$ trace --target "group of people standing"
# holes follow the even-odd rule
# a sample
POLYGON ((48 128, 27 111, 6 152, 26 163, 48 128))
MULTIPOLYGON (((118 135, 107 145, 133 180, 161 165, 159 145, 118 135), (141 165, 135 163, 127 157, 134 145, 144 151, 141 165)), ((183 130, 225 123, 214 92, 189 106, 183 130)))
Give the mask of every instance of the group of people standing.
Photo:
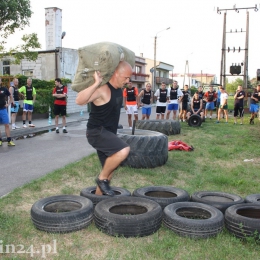
MULTIPOLYGON (((32 78, 27 78, 27 85, 19 87, 19 82, 18 78, 14 78, 8 89, 2 85, 2 80, 0 77, 0 124, 4 124, 7 140, 8 146, 16 146, 12 139, 9 126, 9 119, 8 110, 9 106, 12 108, 10 109, 11 115, 11 123, 12 131, 21 128, 16 125, 16 120, 17 114, 19 110, 20 104, 19 100, 23 100, 23 110, 22 119, 23 123, 22 128, 32 127, 36 127, 32 122, 32 115, 36 98, 36 89, 32 85, 32 78), (26 123, 26 118, 28 118, 28 126, 26 123)), ((60 78, 55 78, 55 86, 52 92, 53 97, 55 97, 54 104, 54 113, 55 117, 56 133, 59 133, 58 121, 61 114, 62 118, 63 133, 68 133, 66 127, 66 116, 67 94, 67 87, 63 85, 60 78)), ((0 147, 3 143, 0 130, 0 147)))
POLYGON ((140 106, 142 109, 142 120, 149 119, 151 114, 151 110, 154 99, 156 102, 156 119, 164 119, 166 113, 166 119, 170 118, 171 111, 173 115, 173 119, 177 119, 179 107, 179 102, 182 101, 182 108, 181 113, 185 118, 186 116, 189 98, 188 85, 185 85, 183 92, 178 88, 177 81, 174 82, 172 87, 167 90, 166 85, 163 81, 161 84, 161 87, 153 94, 150 83, 147 83, 144 89, 142 89, 138 94, 138 88, 134 87, 130 79, 123 91, 123 97, 124 107, 128 116, 128 121, 130 129, 132 129, 132 115, 134 115, 134 119, 138 121, 138 110, 140 106), (167 107, 167 113, 165 112, 167 107))
MULTIPOLYGON (((204 93, 202 87, 199 87, 192 98, 187 85, 185 85, 183 90, 179 89, 177 81, 174 81, 172 86, 170 88, 166 88, 166 84, 162 81, 160 88, 153 94, 150 83, 146 84, 145 89, 141 90, 139 94, 137 88, 133 86, 131 80, 127 85, 123 92, 125 110, 128 117, 128 121, 130 129, 132 128, 132 115, 134 115, 134 119, 138 121, 138 108, 142 106, 142 120, 150 118, 151 112, 151 107, 153 102, 156 101, 156 119, 165 119, 165 113, 167 121, 170 117, 171 111, 173 120, 177 120, 185 122, 191 115, 196 114, 206 119, 207 118, 212 119, 213 112, 216 108, 216 123, 220 123, 222 117, 228 124, 228 94, 222 85, 219 85, 218 89, 216 92, 211 84, 208 91, 204 93), (190 106, 188 104, 191 99, 190 106)), ((243 119, 244 115, 244 99, 246 95, 241 85, 239 85, 234 96, 234 124, 237 124, 237 119, 240 118, 240 124, 244 123, 243 119)), ((251 115, 250 124, 254 124, 254 119, 257 115, 259 108, 258 103, 260 99, 260 85, 258 85, 255 91, 252 93, 250 109, 251 115)))

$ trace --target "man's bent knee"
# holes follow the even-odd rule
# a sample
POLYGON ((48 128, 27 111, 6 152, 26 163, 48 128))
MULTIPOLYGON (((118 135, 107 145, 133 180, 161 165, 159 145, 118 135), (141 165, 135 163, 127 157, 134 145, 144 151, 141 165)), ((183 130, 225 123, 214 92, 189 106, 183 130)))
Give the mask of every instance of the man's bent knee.
POLYGON ((128 155, 130 151, 130 147, 128 147, 130 146, 126 147, 116 153, 121 157, 122 157, 122 160, 124 160, 128 155))

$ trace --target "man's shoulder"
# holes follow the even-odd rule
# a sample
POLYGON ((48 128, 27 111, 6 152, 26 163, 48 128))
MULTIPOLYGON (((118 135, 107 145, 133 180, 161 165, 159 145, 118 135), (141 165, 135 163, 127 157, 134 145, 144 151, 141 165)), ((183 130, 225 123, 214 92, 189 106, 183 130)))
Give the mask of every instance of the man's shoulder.
POLYGON ((19 91, 24 91, 25 90, 25 86, 23 86, 19 88, 19 91))
MULTIPOLYGON (((106 92, 110 91, 110 88, 107 83, 106 83, 102 85, 97 88, 96 91, 106 92)), ((112 85, 111 86, 114 88, 112 85)))

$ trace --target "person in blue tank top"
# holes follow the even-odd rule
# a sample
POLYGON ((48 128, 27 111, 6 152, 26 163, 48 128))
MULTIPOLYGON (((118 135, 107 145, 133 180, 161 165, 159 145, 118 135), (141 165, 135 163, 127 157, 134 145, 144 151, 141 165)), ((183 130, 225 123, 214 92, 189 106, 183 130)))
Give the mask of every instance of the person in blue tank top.
POLYGON ((151 90, 151 84, 149 83, 147 83, 144 89, 139 93, 138 98, 138 103, 140 108, 141 105, 142 109, 142 120, 149 119, 151 114, 152 105, 153 97, 153 93, 151 90))
POLYGON ((126 159, 130 151, 129 145, 117 136, 117 130, 123 98, 122 93, 122 89, 129 81, 132 74, 132 68, 130 64, 124 61, 121 61, 115 71, 110 80, 105 84, 100 86, 102 81, 102 77, 99 71, 95 71, 94 75, 95 83, 87 88, 79 92, 76 99, 76 103, 79 105, 84 105, 91 102, 91 110, 88 121, 86 134, 89 144, 93 146, 97 151, 98 156, 102 166, 102 169, 96 181, 97 185, 96 192, 97 195, 103 195, 114 196, 114 191, 110 188, 110 183, 114 170, 119 166, 122 161, 126 159))

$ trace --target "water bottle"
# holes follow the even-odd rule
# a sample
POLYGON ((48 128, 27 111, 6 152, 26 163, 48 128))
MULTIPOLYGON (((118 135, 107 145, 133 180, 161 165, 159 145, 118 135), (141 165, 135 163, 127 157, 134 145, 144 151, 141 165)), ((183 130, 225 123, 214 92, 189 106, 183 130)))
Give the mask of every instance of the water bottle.
MULTIPOLYGON (((49 106, 49 111, 48 124, 50 127, 52 124, 51 111, 51 109, 49 106)), ((49 132, 51 132, 51 126, 49 129, 49 132)))

